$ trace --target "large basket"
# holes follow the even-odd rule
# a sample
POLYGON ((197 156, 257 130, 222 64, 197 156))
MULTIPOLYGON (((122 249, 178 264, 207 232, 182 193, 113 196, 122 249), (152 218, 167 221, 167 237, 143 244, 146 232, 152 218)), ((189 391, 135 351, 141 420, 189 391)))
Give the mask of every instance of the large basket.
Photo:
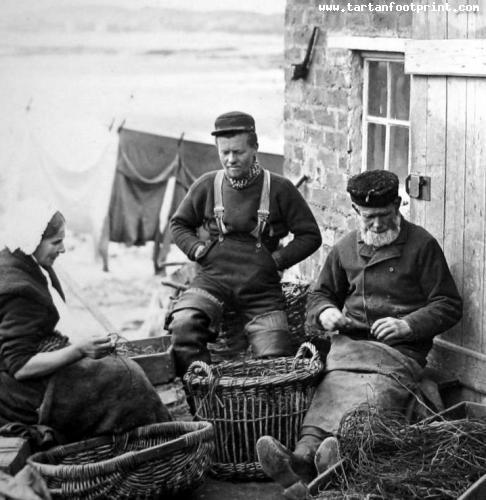
POLYGON ((196 487, 204 481, 213 457, 214 447, 214 427, 208 422, 169 422, 149 425, 137 428, 124 434, 98 437, 64 446, 58 446, 47 451, 35 454, 27 461, 42 474, 54 498, 61 498, 77 500, 110 499, 153 499, 164 498, 196 487))
POLYGON ((255 447, 257 439, 264 435, 272 435, 289 448, 294 448, 304 416, 310 404, 314 389, 322 374, 324 366, 315 347, 309 343, 303 343, 295 357, 284 357, 272 359, 237 362, 226 362, 210 366, 205 363, 196 361, 192 363, 183 379, 189 395, 193 400, 196 411, 196 418, 212 422, 215 428, 216 448, 215 461, 211 469, 214 474, 221 478, 244 479, 257 479, 265 477, 257 458, 255 447), (310 358, 304 356, 310 353, 310 358))

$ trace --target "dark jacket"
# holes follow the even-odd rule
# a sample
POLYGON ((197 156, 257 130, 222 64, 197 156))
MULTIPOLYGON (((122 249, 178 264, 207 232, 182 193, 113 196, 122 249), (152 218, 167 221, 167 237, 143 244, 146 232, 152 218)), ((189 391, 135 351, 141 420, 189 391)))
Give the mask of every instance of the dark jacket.
MULTIPOLYGON (((262 242, 271 253, 280 270, 285 269, 303 260, 314 252, 321 244, 320 232, 315 219, 308 205, 295 186, 287 179, 271 172, 270 205, 270 214, 266 230, 263 235, 262 242), (293 239, 287 246, 279 248, 279 241, 290 233, 294 235, 293 239)), ((188 257, 193 260, 195 250, 200 241, 196 231, 203 226, 209 233, 211 239, 216 239, 219 233, 213 213, 214 203, 213 185, 216 170, 202 175, 192 186, 171 220, 171 229, 175 242, 188 257)), ((236 235, 249 234, 257 225, 257 213, 264 176, 260 174, 259 179, 242 190, 233 189, 225 177, 223 184, 223 201, 225 210, 224 221, 230 233, 236 235)))
POLYGON ((397 240, 391 244, 376 250, 362 242, 358 231, 353 231, 341 239, 333 248, 327 258, 314 290, 310 295, 308 306, 308 321, 316 326, 320 312, 330 307, 336 307, 354 322, 349 334, 356 338, 369 338, 369 329, 377 319, 388 317, 400 318, 408 322, 413 332, 413 341, 391 340, 386 343, 416 360, 424 367, 434 336, 448 330, 462 318, 462 301, 439 244, 426 230, 402 218, 401 230, 397 240))
MULTIPOLYGON (((85 358, 58 368, 53 374, 43 377, 33 377, 19 381, 13 376, 31 357, 45 349, 46 340, 51 340, 59 317, 51 297, 45 276, 32 258, 19 251, 12 253, 5 249, 0 254, 0 426, 9 422, 20 422, 26 424, 42 424, 54 428, 68 441, 84 439, 89 436, 114 432, 124 432, 130 428, 168 420, 169 415, 141 368, 133 361, 116 356, 110 356, 96 360, 85 358)), ((63 296, 59 282, 52 269, 47 269, 53 286, 63 296)))
MULTIPOLYGON (((5 249, 0 252, 0 422, 17 420, 28 423, 35 423, 37 419, 36 411, 42 399, 48 379, 44 377, 20 381, 15 380, 14 374, 28 362, 38 351, 40 343, 54 332, 59 316, 49 292, 46 278, 33 259, 18 250, 12 253, 5 249)), ((62 291, 55 275, 50 271, 53 284, 63 297, 62 291)))

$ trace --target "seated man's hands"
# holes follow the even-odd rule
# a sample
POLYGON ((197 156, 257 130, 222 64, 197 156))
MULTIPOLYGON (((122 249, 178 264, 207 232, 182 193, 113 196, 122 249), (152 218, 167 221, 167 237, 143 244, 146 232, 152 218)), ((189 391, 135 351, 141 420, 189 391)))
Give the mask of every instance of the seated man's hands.
POLYGON ((75 347, 79 350, 83 357, 88 357, 94 359, 99 359, 104 357, 110 354, 113 350, 113 344, 110 337, 106 335, 93 335, 88 337, 80 339, 74 343, 75 347))
POLYGON ((374 322, 371 328, 371 334, 378 340, 382 341, 396 339, 412 339, 413 333, 411 328, 405 320, 389 317, 385 317, 374 322))
POLYGON ((350 319, 345 317, 339 309, 331 307, 327 309, 320 313, 319 317, 319 321, 322 326, 325 330, 332 331, 337 330, 340 328, 344 328, 348 327, 351 323, 350 319))

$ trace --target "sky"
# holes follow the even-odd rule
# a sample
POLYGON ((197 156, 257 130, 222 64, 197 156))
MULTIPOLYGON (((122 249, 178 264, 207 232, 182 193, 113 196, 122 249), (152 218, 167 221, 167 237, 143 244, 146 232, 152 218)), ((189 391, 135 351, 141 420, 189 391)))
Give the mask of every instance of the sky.
POLYGON ((201 10, 205 11, 218 10, 235 10, 250 11, 268 14, 271 13, 283 13, 285 9, 286 0, 178 0, 34 0, 2 0, 1 11, 3 16, 15 13, 32 10, 34 4, 36 9, 44 7, 74 5, 88 5, 92 4, 109 5, 128 8, 156 7, 167 8, 172 8, 184 10, 201 10))

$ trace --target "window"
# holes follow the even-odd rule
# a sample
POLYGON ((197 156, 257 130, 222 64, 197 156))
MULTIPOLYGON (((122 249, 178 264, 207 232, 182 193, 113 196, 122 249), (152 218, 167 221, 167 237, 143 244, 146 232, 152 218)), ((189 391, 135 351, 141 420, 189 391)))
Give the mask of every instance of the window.
POLYGON ((386 169, 394 172, 398 175, 402 186, 409 171, 409 140, 410 76, 405 74, 403 56, 398 54, 370 53, 363 53, 364 63, 363 116, 363 147, 362 166, 363 170, 378 169, 386 169))

